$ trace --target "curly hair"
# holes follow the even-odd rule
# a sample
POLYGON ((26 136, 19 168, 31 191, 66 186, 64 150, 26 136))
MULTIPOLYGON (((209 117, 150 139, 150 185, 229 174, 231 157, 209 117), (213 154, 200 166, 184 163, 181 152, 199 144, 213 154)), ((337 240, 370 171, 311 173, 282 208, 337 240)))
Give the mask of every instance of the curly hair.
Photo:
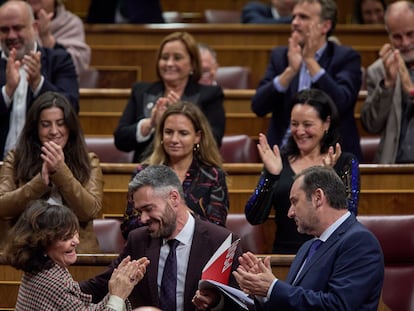
POLYGON ((17 269, 34 274, 52 267, 54 263, 46 254, 47 249, 55 243, 55 242, 65 240, 73 236, 79 229, 79 224, 76 215, 68 207, 61 205, 54 205, 42 200, 38 200, 32 202, 25 210, 11 229, 8 234, 8 238, 3 253, 3 261, 17 269))

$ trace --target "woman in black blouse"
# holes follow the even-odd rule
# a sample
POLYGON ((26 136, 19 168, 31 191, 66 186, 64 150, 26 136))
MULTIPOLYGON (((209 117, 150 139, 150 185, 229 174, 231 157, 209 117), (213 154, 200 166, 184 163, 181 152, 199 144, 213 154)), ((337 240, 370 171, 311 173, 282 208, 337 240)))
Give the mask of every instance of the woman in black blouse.
POLYGON ((348 210, 357 214, 360 185, 359 163, 353 154, 342 152, 339 143, 339 120, 337 110, 331 98, 325 93, 318 89, 308 89, 299 92, 292 100, 290 127, 290 134, 286 143, 280 151, 277 145, 270 147, 264 134, 259 134, 259 140, 258 149, 264 164, 264 168, 258 184, 255 190, 245 206, 245 213, 249 223, 258 224, 266 221, 272 207, 275 209, 276 232, 273 247, 273 253, 295 254, 302 244, 312 236, 298 233, 294 219, 290 218, 289 213, 291 203, 289 197, 294 175, 311 166, 332 166, 345 184, 348 196, 348 210))
POLYGON ((191 35, 185 32, 176 32, 165 37, 161 43, 157 56, 157 65, 156 70, 159 81, 153 83, 139 82, 134 85, 129 99, 114 135, 115 144, 118 149, 128 152, 135 150, 133 161, 138 162, 147 157, 152 151, 151 143, 159 120, 168 106, 181 100, 193 103, 199 107, 208 119, 217 145, 220 146, 225 127, 225 114, 223 104, 224 95, 220 86, 206 86, 198 83, 201 76, 201 63, 197 43, 191 35))

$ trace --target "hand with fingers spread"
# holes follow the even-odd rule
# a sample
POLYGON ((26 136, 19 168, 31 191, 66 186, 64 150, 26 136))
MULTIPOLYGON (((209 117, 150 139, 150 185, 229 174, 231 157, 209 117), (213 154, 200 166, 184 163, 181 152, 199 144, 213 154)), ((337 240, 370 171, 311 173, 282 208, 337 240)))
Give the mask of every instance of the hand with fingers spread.
POLYGON ((336 143, 335 147, 335 151, 333 146, 330 146, 328 150, 327 156, 322 159, 324 167, 325 166, 327 166, 334 167, 336 163, 340 157, 342 153, 342 151, 341 147, 339 143, 336 143))
POLYGON ((279 149, 277 145, 273 146, 273 151, 268 143, 266 136, 262 132, 259 135, 259 143, 257 146, 258 151, 266 169, 268 172, 274 175, 279 175, 283 167, 282 161, 279 149))
POLYGON ((115 295, 125 300, 128 297, 135 286, 143 277, 146 271, 149 261, 146 257, 141 258, 137 260, 131 260, 130 256, 126 256, 119 265, 113 272, 108 284, 110 294, 115 295))

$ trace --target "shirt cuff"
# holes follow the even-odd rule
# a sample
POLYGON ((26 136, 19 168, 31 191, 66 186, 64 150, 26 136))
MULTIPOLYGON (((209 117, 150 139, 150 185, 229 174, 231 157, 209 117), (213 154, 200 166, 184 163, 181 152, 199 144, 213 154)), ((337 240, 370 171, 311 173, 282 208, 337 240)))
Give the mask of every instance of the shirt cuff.
POLYGON ((266 300, 269 300, 272 292, 273 290, 273 288, 278 280, 277 278, 276 278, 271 285, 268 290, 266 300))
POLYGON ((7 87, 4 85, 1 90, 2 92, 2 94, 6 107, 9 108, 11 104, 12 98, 10 98, 7 94, 5 88, 7 87))
POLYGON ((138 123, 137 125, 136 132, 136 139, 138 143, 144 142, 149 140, 153 133, 154 133, 155 129, 153 127, 150 132, 147 136, 143 136, 141 130, 142 124, 145 119, 141 119, 138 123))
POLYGON ((41 89, 44 83, 44 79, 43 75, 41 75, 41 79, 39 84, 37 88, 35 89, 37 90, 32 90, 35 98, 36 97, 38 96, 41 89))
POLYGON ((324 70, 326 69, 322 68, 312 77, 311 78, 311 82, 314 83, 318 81, 322 75, 324 75, 326 71, 324 70))
POLYGON ((114 295, 110 295, 109 298, 109 299, 106 305, 107 308, 111 308, 118 311, 124 311, 126 310, 125 303, 123 299, 119 297, 114 295))
POLYGON ((278 76, 273 79, 273 84, 276 90, 281 93, 285 93, 287 89, 287 88, 282 86, 280 83, 280 81, 279 76, 278 76))

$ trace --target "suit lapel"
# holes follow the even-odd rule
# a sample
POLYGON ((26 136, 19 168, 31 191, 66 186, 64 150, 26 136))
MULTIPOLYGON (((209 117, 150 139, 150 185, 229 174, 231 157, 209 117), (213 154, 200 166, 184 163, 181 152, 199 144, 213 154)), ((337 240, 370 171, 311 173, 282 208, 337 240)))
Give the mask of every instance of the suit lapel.
POLYGON ((151 297, 150 301, 156 301, 159 306, 159 298, 157 282, 158 270, 158 266, 161 244, 161 239, 150 239, 148 248, 145 252, 145 256, 150 260, 150 264, 148 265, 147 270, 146 276, 148 276, 148 288, 150 292, 151 297))
POLYGON ((190 252, 188 265, 185 283, 184 298, 184 307, 185 311, 189 311, 185 308, 187 304, 185 302, 191 301, 191 300, 195 293, 198 288, 198 283, 201 278, 201 272, 207 262, 212 254, 214 250, 209 250, 211 243, 209 243, 209 239, 210 241, 209 232, 199 223, 202 222, 195 217, 195 229, 194 234, 193 241, 190 252))
MULTIPOLYGON (((356 221, 355 217, 352 215, 346 219, 345 222, 340 225, 331 235, 326 242, 323 243, 306 264, 303 268, 298 277, 294 285, 299 285, 301 281, 312 267, 314 263, 319 261, 319 259, 323 257, 330 248, 337 243, 337 242, 341 237, 349 228, 356 221)), ((301 257, 295 265, 295 269, 296 273, 294 273, 291 281, 292 283, 295 278, 307 254, 312 243, 313 242, 309 241, 309 245, 306 249, 307 252, 301 253, 301 257)))

